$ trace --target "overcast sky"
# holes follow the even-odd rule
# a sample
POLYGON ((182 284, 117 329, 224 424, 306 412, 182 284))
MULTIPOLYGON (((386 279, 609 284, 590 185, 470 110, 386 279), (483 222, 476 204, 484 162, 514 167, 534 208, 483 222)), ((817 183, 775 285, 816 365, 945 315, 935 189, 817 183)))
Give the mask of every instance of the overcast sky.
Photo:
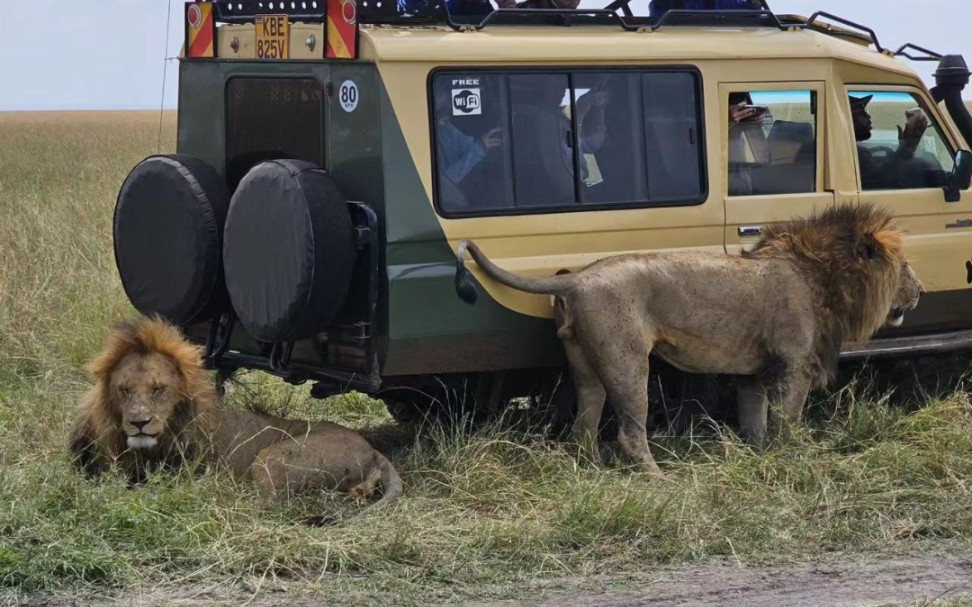
MULTIPOLYGON (((177 55, 182 41, 182 0, 2 0, 0 31, 0 110, 107 109, 153 109, 161 106, 164 58, 177 55), (171 4, 170 36, 166 45, 166 15, 171 4)), ((884 46, 895 48, 908 41, 944 53, 961 53, 972 64, 972 0, 768 0, 775 12, 808 14, 821 9, 873 27, 884 46)), ((178 65, 175 61, 169 63, 164 106, 175 108, 178 65)), ((935 63, 916 63, 916 69, 929 79, 935 63)), ((647 0, 632 0, 636 13, 647 13, 647 0)), ((584 6, 603 6, 607 0, 582 0, 584 6)), ((972 85, 965 90, 965 96, 972 100, 972 85)))

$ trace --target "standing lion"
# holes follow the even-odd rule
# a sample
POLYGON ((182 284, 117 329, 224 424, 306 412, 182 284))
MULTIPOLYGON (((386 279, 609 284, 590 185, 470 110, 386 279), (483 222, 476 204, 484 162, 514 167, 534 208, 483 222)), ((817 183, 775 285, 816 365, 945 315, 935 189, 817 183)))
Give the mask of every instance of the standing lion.
POLYGON ((834 206, 815 216, 768 227, 755 247, 738 256, 693 252, 623 254, 599 260, 574 273, 538 278, 522 277, 495 266, 472 241, 462 241, 458 250, 457 291, 464 300, 473 304, 477 294, 463 262, 467 249, 485 275, 507 286, 530 293, 554 295, 557 327, 578 394, 574 438, 590 455, 596 455, 597 428, 606 396, 617 410, 620 448, 646 471, 659 471, 648 447, 646 432, 649 353, 653 353, 684 372, 739 375, 738 406, 742 434, 759 443, 765 438, 769 404, 779 405, 789 422, 799 421, 810 389, 823 386, 833 377, 842 343, 867 340, 884 324, 899 325, 905 312, 914 308, 923 289, 903 255, 903 235, 889 212, 866 204, 834 206))
POLYGON ((356 432, 333 423, 291 420, 245 411, 215 409, 216 395, 213 379, 204 369, 199 349, 185 340, 176 327, 161 320, 144 318, 134 324, 125 324, 108 336, 102 351, 89 365, 95 383, 80 406, 68 446, 76 464, 89 475, 98 475, 114 463, 128 475, 132 483, 141 482, 149 469, 178 466, 186 459, 204 458, 228 467, 233 473, 251 478, 264 496, 283 497, 295 491, 312 488, 336 489, 356 497, 372 497, 377 483, 382 485, 383 497, 364 511, 370 511, 390 503, 402 493, 402 482, 393 465, 356 432))

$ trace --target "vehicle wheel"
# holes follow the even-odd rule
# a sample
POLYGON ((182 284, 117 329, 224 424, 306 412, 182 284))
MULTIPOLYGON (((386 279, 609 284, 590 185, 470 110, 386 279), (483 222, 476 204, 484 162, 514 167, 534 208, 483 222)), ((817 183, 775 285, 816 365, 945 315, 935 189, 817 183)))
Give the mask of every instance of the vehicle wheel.
POLYGON ((426 423, 452 425, 461 422, 470 427, 486 417, 476 405, 476 386, 481 374, 457 374, 437 376, 421 376, 386 380, 375 396, 383 401, 396 422, 407 424, 421 424, 426 423))
POLYGON ((204 161, 188 155, 174 154, 152 156, 143 160, 128 175, 119 192, 113 218, 114 254, 122 285, 133 306, 144 315, 158 314, 181 327, 212 317, 228 305, 221 261, 223 230, 230 198, 229 192, 220 174, 204 161))
POLYGON ((329 324, 342 307, 349 289, 356 254, 351 220, 345 199, 331 177, 322 169, 311 163, 297 160, 274 160, 262 162, 251 169, 242 180, 232 198, 226 223, 223 250, 227 289, 235 311, 243 327, 257 339, 268 342, 294 341, 311 337, 329 324))

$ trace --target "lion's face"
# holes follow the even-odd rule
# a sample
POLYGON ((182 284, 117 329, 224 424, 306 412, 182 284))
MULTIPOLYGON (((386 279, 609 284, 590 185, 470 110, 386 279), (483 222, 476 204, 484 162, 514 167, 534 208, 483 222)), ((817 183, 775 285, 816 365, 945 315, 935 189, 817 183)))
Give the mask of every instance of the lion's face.
POLYGON ((900 271, 897 291, 894 296, 886 324, 892 327, 899 327, 903 322, 904 314, 917 306, 920 295, 925 292, 922 284, 909 264, 905 263, 900 271))
POLYGON ((132 449, 153 449, 171 433, 177 433, 179 429, 173 427, 181 416, 181 410, 188 406, 184 381, 172 359, 157 352, 142 353, 131 353, 121 360, 110 376, 109 387, 121 421, 120 427, 124 433, 127 446, 132 449))

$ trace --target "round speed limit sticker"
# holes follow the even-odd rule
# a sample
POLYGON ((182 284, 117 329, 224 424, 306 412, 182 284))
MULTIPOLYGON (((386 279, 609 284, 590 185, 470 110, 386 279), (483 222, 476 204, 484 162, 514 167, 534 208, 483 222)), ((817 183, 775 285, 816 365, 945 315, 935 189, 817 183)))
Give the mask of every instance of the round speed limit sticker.
POLYGON ((347 112, 351 112, 355 110, 358 104, 358 89, 355 83, 350 80, 346 80, 339 86, 338 95, 339 102, 343 110, 347 112))

